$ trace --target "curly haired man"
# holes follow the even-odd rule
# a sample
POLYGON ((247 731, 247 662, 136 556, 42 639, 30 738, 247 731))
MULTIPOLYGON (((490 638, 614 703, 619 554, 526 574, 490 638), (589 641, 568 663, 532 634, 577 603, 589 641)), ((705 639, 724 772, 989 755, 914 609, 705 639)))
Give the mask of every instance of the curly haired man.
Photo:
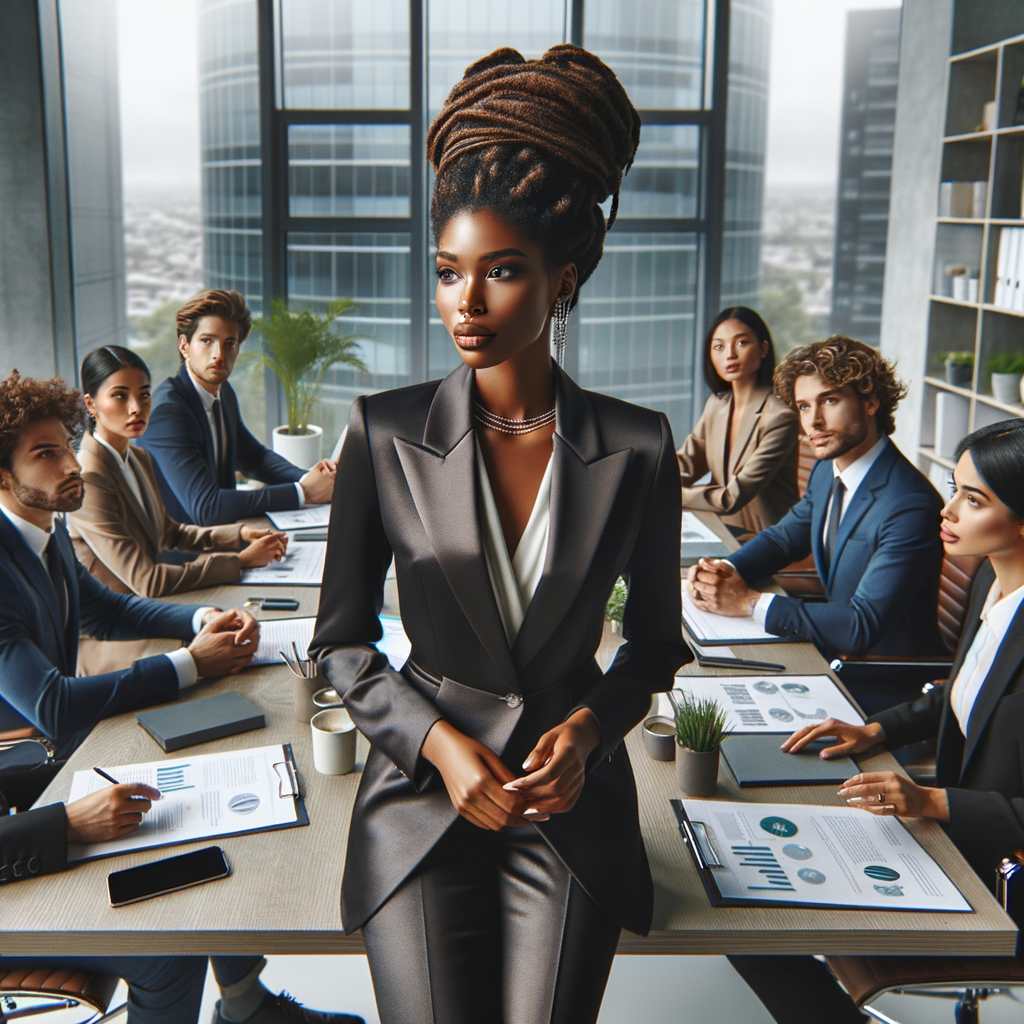
MULTIPOLYGON (((937 627, 937 603, 942 554, 939 532, 941 499, 930 483, 888 439, 895 428, 893 411, 906 392, 892 365, 867 345, 838 335, 791 352, 775 371, 775 394, 797 410, 803 430, 818 460, 803 498, 778 524, 763 531, 726 562, 705 560, 689 571, 689 593, 697 607, 729 616, 752 616, 769 634, 807 638, 829 659, 839 654, 900 656, 945 653, 937 627), (821 602, 761 593, 753 585, 812 553, 828 600, 821 602)), ((906 690, 921 683, 877 678, 851 681, 854 693, 870 714, 914 696, 906 690)))

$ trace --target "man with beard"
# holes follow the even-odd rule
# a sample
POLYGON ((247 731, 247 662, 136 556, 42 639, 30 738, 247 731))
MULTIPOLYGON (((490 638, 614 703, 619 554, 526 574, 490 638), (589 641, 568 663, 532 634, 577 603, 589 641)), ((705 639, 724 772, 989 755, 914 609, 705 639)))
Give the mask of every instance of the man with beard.
MULTIPOLYGON (((927 479, 901 454, 888 437, 895 429, 893 412, 907 391, 888 362, 867 345, 838 335, 791 352, 775 371, 775 393, 794 408, 818 460, 803 498, 779 523, 763 531, 727 561, 703 560, 689 571, 688 590, 698 608, 730 616, 751 616, 769 634, 810 639, 827 659, 840 654, 906 656, 945 653, 937 627, 937 603, 942 551, 938 530, 941 499, 927 479), (752 586, 811 553, 828 598, 823 602, 762 593, 752 586)), ((850 672, 843 676, 870 713, 912 697, 921 683, 890 679, 856 680, 850 672)))
POLYGON ((77 510, 84 500, 81 472, 72 447, 84 419, 78 394, 56 378, 46 381, 21 378, 16 369, 0 386, 0 735, 40 733, 54 743, 58 759, 68 756, 97 722, 112 715, 170 701, 201 677, 219 677, 238 672, 251 662, 258 643, 258 625, 248 612, 175 604, 112 592, 87 573, 75 557, 64 523, 56 514, 77 510), (183 640, 189 645, 169 654, 140 659, 126 670, 88 677, 75 677, 79 634, 103 640, 122 640, 164 637, 183 640))

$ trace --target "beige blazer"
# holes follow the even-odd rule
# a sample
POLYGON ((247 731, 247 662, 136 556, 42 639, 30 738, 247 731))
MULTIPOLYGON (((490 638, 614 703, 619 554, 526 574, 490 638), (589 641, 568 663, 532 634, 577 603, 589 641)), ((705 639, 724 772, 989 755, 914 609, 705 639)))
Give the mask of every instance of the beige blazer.
POLYGON ((799 424, 796 412, 776 397, 768 386, 761 386, 743 412, 734 449, 729 454, 729 466, 724 465, 733 397, 731 388, 709 398, 699 421, 678 451, 682 482, 683 508, 718 513, 727 524, 755 533, 779 521, 798 501, 797 473, 799 424), (711 482, 698 485, 694 483, 710 471, 711 482))
MULTIPOLYGON (((78 456, 86 489, 81 509, 65 517, 77 557, 91 574, 116 592, 158 597, 202 587, 240 581, 241 526, 233 525, 206 528, 179 524, 166 513, 148 452, 133 445, 131 455, 142 471, 140 485, 152 514, 148 514, 135 497, 113 455, 88 432, 84 435, 78 456), (199 552, 197 559, 180 566, 158 561, 163 550, 199 552)), ((89 675, 125 669, 148 651, 149 641, 98 641, 84 636, 79 642, 78 675, 89 675)))

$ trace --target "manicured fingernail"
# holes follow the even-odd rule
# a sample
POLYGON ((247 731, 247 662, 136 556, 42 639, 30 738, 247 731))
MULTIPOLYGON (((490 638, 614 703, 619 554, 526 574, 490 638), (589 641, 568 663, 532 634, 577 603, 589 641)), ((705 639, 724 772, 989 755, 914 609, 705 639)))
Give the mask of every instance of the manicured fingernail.
POLYGON ((844 788, 842 788, 838 790, 838 795, 842 797, 847 795, 848 790, 844 788))
POLYGON ((503 789, 510 792, 514 792, 518 791, 519 787, 517 781, 513 781, 504 785, 503 789))
POLYGON ((523 770, 529 770, 533 767, 534 762, 532 758, 528 758, 522 765, 523 770))

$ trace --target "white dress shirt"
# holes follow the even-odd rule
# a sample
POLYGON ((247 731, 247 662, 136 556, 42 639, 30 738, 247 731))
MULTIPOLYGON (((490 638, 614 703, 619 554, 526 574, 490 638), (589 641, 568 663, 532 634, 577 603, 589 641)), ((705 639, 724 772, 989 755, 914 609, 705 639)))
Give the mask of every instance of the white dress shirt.
MULTIPOLYGON (((213 439, 215 465, 220 466, 220 450, 221 440, 213 410, 213 403, 219 398, 219 386, 216 394, 211 393, 198 381, 189 368, 188 375, 199 397, 204 409, 213 439)), ((295 482, 300 507, 307 507, 305 494, 299 482, 295 482)), ((224 414, 222 402, 221 415, 223 421, 224 414)))
POLYGON ((998 579, 991 588, 982 611, 981 624, 950 690, 950 704, 963 733, 966 737, 971 714, 978 695, 991 669, 1010 624, 1024 599, 1024 585, 1003 598, 998 579))
MULTIPOLYGON (((848 508, 854 495, 889 442, 887 437, 883 436, 866 452, 841 472, 836 462, 832 461, 833 479, 838 478, 842 480, 844 488, 840 509, 840 523, 848 508)), ((772 601, 776 595, 763 592, 752 609, 752 615, 756 624, 763 629, 768 611, 772 601)), ((822 532, 823 542, 827 535, 828 525, 831 513, 830 504, 826 509, 822 532)))
MULTIPOLYGON (((23 519, 0 503, 0 510, 16 529, 26 545, 40 560, 48 572, 49 568, 46 550, 53 530, 53 514, 51 514, 51 530, 44 530, 23 519)), ((163 656, 170 660, 176 672, 179 687, 179 691, 195 684, 198 678, 195 662, 189 650, 183 647, 163 656)), ((211 608, 203 607, 196 611, 192 620, 192 629, 195 634, 201 629, 203 615, 211 608)))
POLYGON ((483 538, 484 554, 494 594, 510 648, 514 642, 543 572, 547 554, 549 537, 551 480, 553 459, 549 458, 528 522, 513 557, 509 557, 482 450, 478 438, 475 442, 477 466, 484 508, 483 538))

